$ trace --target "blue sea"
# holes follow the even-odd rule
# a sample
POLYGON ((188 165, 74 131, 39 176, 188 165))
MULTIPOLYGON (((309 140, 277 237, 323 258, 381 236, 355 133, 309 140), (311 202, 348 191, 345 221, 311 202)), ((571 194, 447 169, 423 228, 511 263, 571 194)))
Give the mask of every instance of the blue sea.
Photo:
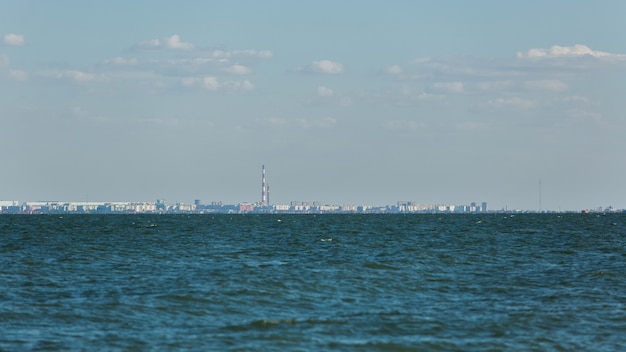
POLYGON ((501 351, 626 351, 626 214, 316 215, 266 215, 0 215, 0 350, 7 351, 501 351))

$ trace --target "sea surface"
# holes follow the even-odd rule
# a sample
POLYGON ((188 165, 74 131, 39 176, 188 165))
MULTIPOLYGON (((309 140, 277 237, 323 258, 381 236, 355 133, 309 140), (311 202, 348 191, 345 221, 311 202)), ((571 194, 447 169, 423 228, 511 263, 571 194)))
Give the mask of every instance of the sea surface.
POLYGON ((626 214, 562 214, 388 215, 0 215, 0 350, 7 351, 373 351, 626 351, 626 214))

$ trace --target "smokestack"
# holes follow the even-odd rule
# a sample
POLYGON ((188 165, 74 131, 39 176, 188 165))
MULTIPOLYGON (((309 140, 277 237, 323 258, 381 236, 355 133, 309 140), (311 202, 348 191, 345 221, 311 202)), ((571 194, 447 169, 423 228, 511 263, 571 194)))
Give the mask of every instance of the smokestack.
POLYGON ((262 195, 261 206, 263 206, 267 205, 267 200, 266 185, 265 168, 263 164, 262 167, 262 195))

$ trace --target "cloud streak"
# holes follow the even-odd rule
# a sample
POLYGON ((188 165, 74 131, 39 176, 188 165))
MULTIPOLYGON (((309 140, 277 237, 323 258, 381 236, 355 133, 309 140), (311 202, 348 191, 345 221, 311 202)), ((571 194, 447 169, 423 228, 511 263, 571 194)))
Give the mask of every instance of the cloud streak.
POLYGON ((254 84, 248 80, 238 81, 231 80, 221 81, 215 76, 206 76, 202 77, 188 77, 181 79, 181 84, 185 87, 194 88, 192 87, 201 88, 214 92, 221 91, 235 92, 238 91, 249 92, 255 90, 254 84))
POLYGON ((248 67, 240 64, 234 64, 223 69, 223 71, 229 73, 237 75, 244 75, 249 74, 253 71, 248 67))
POLYGON ((13 70, 9 70, 9 77, 14 80, 17 81, 21 81, 19 82, 26 81, 28 78, 28 74, 27 72, 22 70, 12 69, 13 70))
POLYGON ((241 58, 245 57, 261 59, 269 59, 273 57, 273 52, 269 50, 258 50, 249 49, 245 50, 214 50, 210 52, 209 56, 215 58, 223 58, 227 59, 234 58, 241 58))
POLYGON ((115 57, 112 59, 106 60, 105 59, 104 64, 110 65, 121 66, 130 66, 137 65, 139 61, 135 58, 127 58, 121 57, 117 56, 119 57, 115 57))
POLYGON ((99 77, 94 74, 77 70, 54 70, 56 71, 51 71, 43 73, 43 76, 61 80, 65 80, 70 81, 76 83, 86 83, 94 81, 99 77))
POLYGON ((518 109, 529 109, 533 108, 537 106, 537 102, 533 100, 517 97, 513 97, 511 98, 499 98, 488 101, 487 105, 492 108, 501 109, 507 109, 511 108, 518 109))
POLYGON ((390 75, 398 75, 402 73, 403 71, 403 69, 398 65, 393 65, 384 69, 384 72, 390 75))
POLYGON ((148 50, 182 50, 186 51, 194 49, 194 45, 188 42, 184 42, 181 40, 179 35, 175 34, 172 36, 160 39, 153 39, 145 41, 140 42, 137 46, 141 49, 148 50))
POLYGON ((341 63, 329 60, 321 60, 317 61, 314 61, 310 64, 306 66, 297 68, 295 72, 312 73, 327 74, 332 75, 336 75, 344 73, 344 65, 341 63))
POLYGON ((432 90, 436 92, 446 93, 450 93, 459 94, 464 92, 464 86, 463 82, 436 82, 432 84, 431 89, 432 90))
POLYGON ((333 96, 334 92, 332 89, 324 86, 318 86, 317 88, 317 92, 318 96, 323 97, 328 97, 333 96))
POLYGON ((580 89, 580 70, 590 71, 616 68, 626 63, 626 55, 594 50, 585 45, 579 44, 572 46, 563 46, 555 45, 548 49, 535 48, 519 52, 515 55, 507 58, 486 58, 462 56, 432 57, 414 60, 402 66, 396 64, 382 68, 382 72, 397 80, 396 87, 377 95, 385 99, 372 99, 384 103, 411 105, 417 102, 415 92, 432 93, 452 99, 460 99, 471 96, 483 96, 487 103, 482 106, 492 110, 506 107, 524 109, 539 106, 549 101, 548 97, 580 89), (514 96, 519 98, 501 98, 514 96))
POLYGON ((3 36, 3 42, 5 45, 12 46, 23 46, 25 43, 25 39, 23 35, 10 33, 3 36))
POLYGON ((531 49, 526 52, 518 52, 517 57, 521 59, 543 59, 566 58, 591 57, 602 59, 611 59, 626 60, 626 55, 622 54, 616 54, 600 51, 593 50, 585 45, 577 44, 571 47, 555 45, 549 49, 535 48, 531 49))

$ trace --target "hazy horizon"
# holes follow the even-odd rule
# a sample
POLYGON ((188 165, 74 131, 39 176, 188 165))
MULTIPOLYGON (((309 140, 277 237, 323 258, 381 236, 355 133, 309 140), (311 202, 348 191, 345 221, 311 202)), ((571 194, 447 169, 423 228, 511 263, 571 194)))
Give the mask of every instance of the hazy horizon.
POLYGON ((341 204, 383 205, 405 200, 426 204, 488 202, 489 209, 568 210, 604 207, 626 208, 626 99, 626 42, 620 38, 626 31, 626 3, 621 1, 586 2, 558 0, 548 2, 444 1, 437 2, 323 1, 154 2, 148 1, 88 3, 68 0, 50 2, 5 0, 0 13, 0 163, 0 200, 153 201, 254 202, 260 200, 261 165, 265 165, 273 203, 287 203, 293 200, 341 204))

